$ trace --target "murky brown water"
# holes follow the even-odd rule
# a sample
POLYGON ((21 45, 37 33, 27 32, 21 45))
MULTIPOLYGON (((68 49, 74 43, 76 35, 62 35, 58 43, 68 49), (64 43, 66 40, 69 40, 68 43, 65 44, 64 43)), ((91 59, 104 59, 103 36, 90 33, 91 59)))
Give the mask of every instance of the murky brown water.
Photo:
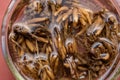
POLYGON ((14 49, 14 51, 11 55, 16 65, 20 70, 22 75, 23 73, 27 78, 37 80, 89 80, 93 80, 98 78, 104 74, 105 73, 107 78, 107 76, 114 67, 115 62, 116 64, 116 59, 118 55, 119 43, 118 45, 119 39, 119 26, 118 21, 115 14, 106 9, 101 9, 101 10, 97 12, 93 12, 93 10, 88 9, 83 5, 81 5, 79 0, 55 0, 57 1, 51 0, 36 0, 20 5, 24 7, 20 13, 21 13, 18 17, 20 18, 18 19, 15 14, 11 19, 12 21, 12 25, 9 29, 10 31, 9 38, 9 42, 10 46, 12 43, 12 49, 14 49))

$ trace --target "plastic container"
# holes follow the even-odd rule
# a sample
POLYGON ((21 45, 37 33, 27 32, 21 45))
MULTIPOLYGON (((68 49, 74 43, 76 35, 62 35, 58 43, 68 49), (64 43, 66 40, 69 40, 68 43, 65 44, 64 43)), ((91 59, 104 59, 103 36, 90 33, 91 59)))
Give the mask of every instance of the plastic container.
MULTIPOLYGON (((16 79, 17 80, 23 80, 28 79, 24 77, 26 76, 22 74, 21 76, 21 71, 15 66, 14 61, 14 57, 10 57, 13 56, 15 56, 11 54, 15 52, 12 49, 12 47, 10 44, 8 48, 8 36, 9 32, 8 29, 16 20, 17 22, 17 18, 20 16, 21 16, 23 8, 24 10, 25 5, 27 5, 28 4, 30 0, 16 0, 12 0, 8 8, 4 17, 3 23, 1 29, 1 40, 2 50, 5 60, 6 58, 6 63, 7 63, 9 67, 16 79), (11 50, 10 47, 10 45, 11 46, 11 50)), ((78 0, 82 2, 80 3, 85 6, 87 8, 91 9, 95 12, 96 12, 102 9, 102 8, 106 8, 112 12, 115 13, 119 21, 120 17, 119 19, 120 13, 120 8, 118 2, 115 0, 78 0)), ((114 67, 108 70, 110 70, 111 72, 112 69, 112 73, 109 73, 109 71, 108 71, 98 79, 101 80, 112 80, 110 79, 114 80, 117 79, 118 75, 119 77, 120 69, 120 53, 118 53, 118 55, 116 59, 114 61, 114 65, 113 63, 114 67)), ((31 0, 32 1, 34 0, 31 0)))

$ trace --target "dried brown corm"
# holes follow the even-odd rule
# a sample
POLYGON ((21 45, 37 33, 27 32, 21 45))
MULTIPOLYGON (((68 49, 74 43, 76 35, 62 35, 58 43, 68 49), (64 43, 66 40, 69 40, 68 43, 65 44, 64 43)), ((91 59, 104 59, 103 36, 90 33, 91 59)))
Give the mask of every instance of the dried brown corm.
POLYGON ((14 23, 11 27, 12 27, 11 31, 9 35, 9 41, 11 41, 17 56, 17 60, 15 62, 18 67, 25 75, 31 79, 38 80, 93 80, 98 78, 104 74, 110 67, 112 65, 115 58, 118 53, 118 49, 119 35, 118 21, 115 14, 106 9, 102 9, 102 10, 97 12, 93 12, 92 10, 86 8, 82 5, 80 4, 79 0, 34 0, 34 1, 28 4, 25 8, 23 15, 23 19, 20 21, 14 23))

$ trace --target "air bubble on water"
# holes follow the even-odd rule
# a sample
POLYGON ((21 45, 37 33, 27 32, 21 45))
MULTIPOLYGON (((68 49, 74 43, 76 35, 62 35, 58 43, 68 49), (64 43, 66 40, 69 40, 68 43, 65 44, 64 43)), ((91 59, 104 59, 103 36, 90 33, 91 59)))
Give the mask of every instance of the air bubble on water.
POLYGON ((79 79, 81 79, 85 78, 85 76, 80 76, 79 79))
POLYGON ((80 62, 79 61, 76 57, 74 61, 76 62, 80 62))
POLYGON ((33 60, 33 56, 31 54, 27 53, 26 55, 25 53, 26 60, 33 60))
POLYGON ((71 56, 68 58, 67 59, 68 62, 72 62, 73 60, 73 56, 71 56))
POLYGON ((73 39, 71 38, 67 38, 65 42, 65 46, 66 46, 70 43, 73 43, 73 39))
POLYGON ((55 23, 51 23, 49 27, 49 29, 51 32, 52 39, 53 45, 52 43, 53 50, 52 54, 58 55, 55 45, 55 34, 53 33, 55 33, 54 29, 57 28, 60 32, 61 30, 61 29, 60 25, 59 25, 55 23))
POLYGON ((19 30, 18 31, 25 30, 29 32, 33 32, 31 30, 27 25, 28 24, 22 23, 15 23, 13 26, 13 28, 18 27, 19 30), (22 30, 20 30, 20 29, 21 29, 22 30))
POLYGON ((53 36, 54 34, 54 29, 57 28, 60 32, 61 30, 61 25, 60 25, 56 23, 52 23, 49 25, 49 29, 51 32, 53 36))
POLYGON ((33 57, 36 59, 40 59, 47 60, 48 58, 47 54, 43 53, 39 53, 41 54, 37 54, 33 57))
POLYGON ((20 62, 21 62, 34 60, 32 55, 28 53, 25 53, 22 57, 21 55, 20 62))
POLYGON ((53 57, 51 56, 56 57, 58 56, 58 53, 55 51, 53 51, 50 56, 53 57))

